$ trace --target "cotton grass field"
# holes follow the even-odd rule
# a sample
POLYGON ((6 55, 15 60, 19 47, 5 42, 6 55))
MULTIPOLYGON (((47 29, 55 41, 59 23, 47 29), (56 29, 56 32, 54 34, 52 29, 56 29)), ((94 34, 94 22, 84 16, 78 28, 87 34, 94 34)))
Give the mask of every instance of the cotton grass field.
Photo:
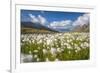
POLYGON ((79 33, 81 32, 70 32, 66 33, 42 33, 26 34, 21 34, 21 63, 36 62, 46 62, 51 61, 49 62, 54 61, 63 61, 78 60, 87 60, 89 59, 90 49, 89 38, 90 40, 89 35, 89 33, 83 32, 79 33))

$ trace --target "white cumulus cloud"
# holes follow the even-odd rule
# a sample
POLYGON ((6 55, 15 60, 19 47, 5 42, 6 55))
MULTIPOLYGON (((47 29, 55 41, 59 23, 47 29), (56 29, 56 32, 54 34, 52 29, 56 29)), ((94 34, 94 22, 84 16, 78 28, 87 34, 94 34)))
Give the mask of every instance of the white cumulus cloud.
POLYGON ((60 21, 54 21, 50 23, 50 26, 54 28, 66 28, 66 27, 71 25, 72 21, 70 20, 64 20, 60 21))
POLYGON ((39 15, 37 17, 31 14, 29 14, 30 18, 31 18, 31 22, 35 23, 39 23, 43 25, 45 25, 46 21, 47 22, 45 18, 43 16, 39 15))
POLYGON ((46 23, 46 19, 40 15, 38 15, 38 19, 40 24, 45 24, 46 23))
POLYGON ((77 20, 76 19, 73 23, 73 26, 77 26, 78 25, 82 26, 83 25, 87 25, 89 22, 89 14, 85 14, 83 15, 78 17, 77 20))
POLYGON ((31 14, 29 14, 30 17, 32 22, 34 23, 38 23, 40 21, 36 18, 37 17, 31 14))

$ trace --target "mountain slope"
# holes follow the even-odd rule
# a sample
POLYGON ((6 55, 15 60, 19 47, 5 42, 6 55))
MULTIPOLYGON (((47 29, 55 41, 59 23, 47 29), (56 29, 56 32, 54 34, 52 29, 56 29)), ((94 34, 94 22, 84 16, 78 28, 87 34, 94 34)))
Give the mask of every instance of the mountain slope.
POLYGON ((30 33, 34 32, 32 33, 37 32, 59 32, 59 31, 52 29, 44 25, 42 25, 38 23, 26 22, 21 22, 21 32, 23 33, 28 32, 26 33, 30 32, 28 33, 32 32, 30 33))
POLYGON ((89 32, 89 30, 90 28, 88 23, 87 25, 85 24, 81 26, 80 25, 76 26, 73 30, 75 32, 89 32))

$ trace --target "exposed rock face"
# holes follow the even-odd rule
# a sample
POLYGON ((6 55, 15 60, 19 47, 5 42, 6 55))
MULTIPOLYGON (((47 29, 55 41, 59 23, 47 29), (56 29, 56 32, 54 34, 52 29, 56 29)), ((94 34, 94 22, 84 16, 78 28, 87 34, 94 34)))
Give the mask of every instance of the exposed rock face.
POLYGON ((89 28, 89 23, 88 25, 84 24, 85 25, 79 26, 79 25, 74 28, 73 31, 78 32, 89 32, 90 26, 89 28))

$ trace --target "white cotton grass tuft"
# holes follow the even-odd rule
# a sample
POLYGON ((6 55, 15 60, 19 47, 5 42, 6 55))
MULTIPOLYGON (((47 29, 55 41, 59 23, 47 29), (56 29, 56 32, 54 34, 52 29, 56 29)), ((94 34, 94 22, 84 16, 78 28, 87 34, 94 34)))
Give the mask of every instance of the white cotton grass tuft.
POLYGON ((39 50, 34 50, 35 53, 39 52, 37 51, 39 50))
POLYGON ((46 58, 46 62, 50 61, 48 60, 50 59, 46 58))
POLYGON ((59 48, 57 48, 57 52, 59 52, 60 54, 61 50, 60 48, 59 48))
POLYGON ((40 61, 39 57, 38 59, 37 57, 37 62, 40 61))
POLYGON ((47 45, 50 45, 51 44, 51 40, 49 38, 47 41, 47 45))
POLYGON ((34 58, 37 58, 38 56, 39 55, 34 55, 34 58))
POLYGON ((71 54, 71 51, 69 49, 68 53, 71 54))
POLYGON ((44 49, 42 50, 45 55, 47 52, 47 51, 48 50, 44 49))
POLYGON ((29 51, 29 54, 32 54, 32 51, 29 51))
POLYGON ((57 49, 52 47, 50 51, 52 55, 53 54, 54 55, 57 51, 57 49))
POLYGON ((78 51, 79 50, 75 50, 76 54, 78 51))
POLYGON ((59 61, 60 60, 56 58, 55 61, 59 61))

